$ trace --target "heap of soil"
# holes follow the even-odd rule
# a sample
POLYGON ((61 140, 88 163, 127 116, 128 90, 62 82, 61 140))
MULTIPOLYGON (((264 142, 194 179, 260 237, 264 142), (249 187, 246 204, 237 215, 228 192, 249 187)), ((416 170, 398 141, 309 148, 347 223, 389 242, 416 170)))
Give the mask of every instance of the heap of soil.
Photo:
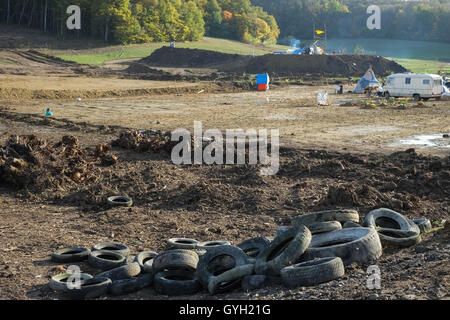
POLYGON ((362 76, 371 65, 376 75, 383 75, 393 73, 401 73, 407 70, 395 62, 379 56, 363 55, 277 55, 269 54, 253 58, 243 69, 242 66, 229 66, 223 71, 228 71, 252 73, 270 73, 280 75, 296 75, 305 73, 314 74, 354 76, 362 76))
POLYGON ((77 137, 69 135, 63 136, 61 140, 52 144, 33 135, 26 135, 22 136, 11 136, 7 141, 4 146, 0 146, 0 185, 10 186, 20 189, 26 189, 38 193, 44 190, 57 188, 61 188, 65 186, 91 182, 97 179, 98 175, 97 165, 114 165, 117 161, 117 157, 108 153, 111 149, 106 145, 100 145, 94 150, 90 151, 80 147, 77 137))
POLYGON ((254 74, 259 73, 267 73, 280 76, 297 76, 307 74, 316 74, 332 76, 362 76, 371 65, 376 75, 384 75, 392 73, 401 73, 407 70, 395 62, 379 56, 365 55, 279 55, 269 54, 255 57, 242 55, 228 54, 205 50, 164 47, 162 47, 149 56, 139 61, 139 65, 144 65, 166 67, 201 68, 217 68, 219 71, 227 73, 237 73, 241 74, 246 73, 254 74))
POLYGON ((145 131, 127 130, 121 132, 118 139, 113 141, 111 144, 113 146, 117 146, 122 148, 131 150, 135 150, 139 152, 146 152, 151 151, 156 152, 165 151, 168 153, 170 153, 173 147, 178 142, 172 142, 170 133, 166 132, 162 132, 158 130, 150 131, 145 131))
POLYGON ((137 63, 141 63, 153 66, 177 67, 201 68, 218 66, 227 63, 231 63, 238 60, 241 60, 244 56, 236 54, 229 54, 213 51, 196 49, 176 48, 166 46, 156 50, 148 57, 142 59, 137 63))
POLYGON ((90 146, 81 147, 75 136, 64 136, 54 143, 44 141, 35 136, 12 136, 0 150, 0 187, 15 186, 14 195, 41 202, 46 201, 81 207, 85 210, 102 210, 106 205, 106 197, 113 195, 126 195, 132 197, 136 206, 146 205, 153 209, 240 213, 253 214, 277 212, 281 223, 289 223, 288 219, 291 213, 286 215, 279 209, 284 207, 295 208, 301 212, 351 207, 366 213, 373 208, 386 207, 414 217, 445 218, 450 202, 450 157, 441 158, 418 155, 413 149, 388 155, 356 155, 323 151, 280 148, 280 171, 274 176, 261 176, 259 165, 174 165, 169 152, 173 143, 164 132, 123 131, 114 143, 119 160, 111 154, 109 146, 99 139, 90 146))

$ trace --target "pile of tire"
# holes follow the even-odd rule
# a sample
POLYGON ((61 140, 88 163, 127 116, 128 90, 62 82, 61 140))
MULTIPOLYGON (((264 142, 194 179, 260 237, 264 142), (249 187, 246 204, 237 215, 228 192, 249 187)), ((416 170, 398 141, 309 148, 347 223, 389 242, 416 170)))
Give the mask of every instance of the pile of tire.
POLYGON ((156 292, 167 296, 184 295, 192 295, 204 289, 213 294, 228 292, 240 287, 245 291, 255 290, 273 284, 284 284, 287 288, 311 286, 337 279, 345 274, 345 266, 354 263, 366 264, 374 261, 382 255, 382 244, 406 246, 421 242, 420 232, 428 232, 432 228, 428 219, 410 220, 399 213, 388 209, 381 208, 370 212, 366 215, 363 227, 359 222, 359 213, 354 210, 332 210, 309 213, 292 217, 292 226, 283 226, 279 228, 274 238, 258 237, 246 240, 236 246, 227 241, 216 241, 200 242, 194 239, 184 238, 173 238, 168 240, 165 250, 159 253, 144 250, 135 256, 130 256, 130 249, 125 245, 114 243, 99 243, 90 248, 67 248, 55 251, 51 256, 52 261, 62 263, 80 262, 86 260, 93 267, 101 271, 94 276, 86 273, 64 273, 51 277, 50 286, 53 290, 66 293, 74 299, 84 299, 95 298, 106 294, 121 295, 132 293, 153 285, 156 292), (74 286, 74 280, 78 281, 78 286, 74 286))

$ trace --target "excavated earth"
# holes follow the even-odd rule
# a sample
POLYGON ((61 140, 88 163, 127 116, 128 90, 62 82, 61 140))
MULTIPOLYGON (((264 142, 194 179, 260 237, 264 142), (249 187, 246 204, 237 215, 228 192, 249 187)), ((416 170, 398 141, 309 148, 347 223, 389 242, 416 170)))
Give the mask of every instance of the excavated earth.
MULTIPOLYGON (((280 170, 276 176, 260 176, 258 166, 245 165, 179 166, 172 164, 169 153, 171 144, 166 133, 158 131, 141 132, 119 128, 103 128, 80 123, 69 123, 56 127, 47 122, 29 122, 23 118, 1 118, 3 128, 0 143, 0 201, 5 209, 1 213, 0 297, 4 299, 28 298, 41 299, 66 298, 51 291, 48 286, 49 276, 62 272, 67 266, 49 262, 49 254, 57 248, 68 246, 89 246, 102 241, 116 241, 129 245, 134 253, 147 249, 161 251, 169 237, 189 237, 201 240, 228 240, 235 244, 254 236, 273 236, 278 226, 289 225, 293 215, 324 209, 356 208, 362 217, 372 209, 386 206, 411 218, 428 217, 434 224, 433 232, 425 235, 421 244, 405 249, 384 248, 384 253, 377 264, 381 269, 382 289, 367 290, 367 265, 350 265, 343 278, 316 287, 288 289, 278 284, 251 292, 236 291, 211 297, 205 293, 177 298, 202 299, 448 299, 450 274, 448 266, 450 251, 448 219, 450 204, 450 157, 421 156, 411 149, 386 155, 376 154, 353 154, 282 147, 280 151, 280 170), (132 208, 110 208, 105 204, 106 196, 122 194, 132 197, 135 203, 132 208)), ((149 288, 119 299, 168 299, 149 288)), ((87 264, 80 264, 82 271, 94 272, 87 264)))
MULTIPOLYGON (((361 55, 279 55, 269 54, 255 57, 242 55, 220 53, 206 50, 164 47, 153 52, 149 57, 141 59, 137 63, 142 65, 163 67, 182 68, 215 68, 222 72, 229 73, 244 74, 267 73, 282 76, 303 76, 306 74, 316 74, 330 76, 362 76, 371 65, 376 75, 382 75, 405 72, 405 68, 395 62, 379 56, 361 55)), ((130 69, 135 71, 136 67, 132 65, 130 69)))

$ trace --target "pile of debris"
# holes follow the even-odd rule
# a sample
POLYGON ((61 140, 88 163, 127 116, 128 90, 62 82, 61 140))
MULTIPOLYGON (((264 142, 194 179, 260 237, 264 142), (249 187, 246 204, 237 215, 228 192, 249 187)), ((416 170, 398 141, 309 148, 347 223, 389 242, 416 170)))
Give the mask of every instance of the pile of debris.
POLYGON ((130 249, 123 244, 109 243, 100 243, 91 248, 67 248, 56 251, 51 256, 52 261, 60 263, 72 263, 87 260, 91 268, 102 271, 95 276, 81 272, 77 265, 78 273, 68 272, 53 276, 50 281, 50 286, 53 290, 67 294, 72 298, 79 299, 94 298, 107 294, 122 295, 131 293, 153 285, 158 293, 170 296, 196 294, 204 288, 211 294, 228 292, 240 287, 246 291, 258 289, 273 284, 282 284, 290 288, 316 285, 334 280, 345 275, 345 266, 355 263, 365 264, 375 261, 382 255, 382 246, 407 247, 421 242, 421 234, 432 230, 432 225, 428 219, 411 220, 397 212, 382 208, 369 212, 361 225, 358 212, 354 210, 330 210, 295 216, 291 220, 291 226, 283 226, 279 228, 274 238, 256 237, 234 246, 228 241, 216 241, 200 242, 194 239, 182 238, 173 238, 168 240, 166 249, 159 253, 152 251, 144 251, 134 256, 130 256, 130 249))
POLYGON ((119 138, 116 140, 112 141, 111 145, 120 147, 125 149, 134 150, 141 152, 146 152, 151 151, 156 152, 165 151, 168 153, 170 153, 172 149, 178 142, 171 142, 171 136, 170 132, 162 132, 159 130, 152 130, 148 131, 142 130, 127 130, 120 133, 119 138))
POLYGON ((25 135, 19 136, 15 135, 10 137, 6 142, 4 146, 0 146, 0 185, 12 186, 19 189, 23 188, 32 189, 44 189, 96 179, 98 174, 95 168, 96 164, 108 165, 112 165, 116 163, 118 159, 115 155, 110 154, 110 147, 106 145, 98 146, 93 153, 81 148, 77 137, 69 135, 62 137, 61 141, 51 144, 44 140, 39 139, 36 135, 25 135))

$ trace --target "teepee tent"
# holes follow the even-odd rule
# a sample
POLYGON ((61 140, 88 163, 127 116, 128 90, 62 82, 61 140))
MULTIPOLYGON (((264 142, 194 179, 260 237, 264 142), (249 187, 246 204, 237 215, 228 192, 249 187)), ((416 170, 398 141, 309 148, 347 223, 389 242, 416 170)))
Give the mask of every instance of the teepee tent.
POLYGON ((376 78, 372 68, 369 68, 362 78, 361 78, 353 92, 356 93, 363 93, 366 88, 380 85, 380 83, 376 78))

